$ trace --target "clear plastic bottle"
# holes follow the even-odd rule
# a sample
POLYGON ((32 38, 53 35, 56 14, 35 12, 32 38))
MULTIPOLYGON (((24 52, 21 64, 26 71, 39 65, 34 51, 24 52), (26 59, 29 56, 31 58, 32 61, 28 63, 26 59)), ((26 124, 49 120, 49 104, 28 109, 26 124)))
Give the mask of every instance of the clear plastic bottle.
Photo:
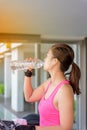
POLYGON ((25 61, 19 60, 11 61, 10 64, 11 71, 12 69, 13 71, 16 70, 27 70, 28 68, 29 67, 33 69, 37 69, 41 68, 44 64, 44 62, 42 60, 38 59, 34 59, 30 61, 27 61, 23 60, 25 61))

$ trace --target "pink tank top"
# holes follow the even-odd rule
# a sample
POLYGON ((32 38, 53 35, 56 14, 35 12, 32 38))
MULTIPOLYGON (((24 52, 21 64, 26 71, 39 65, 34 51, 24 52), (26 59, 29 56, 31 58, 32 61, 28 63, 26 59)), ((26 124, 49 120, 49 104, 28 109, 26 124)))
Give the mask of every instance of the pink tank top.
POLYGON ((64 84, 69 84, 69 81, 65 80, 61 82, 58 84, 58 85, 47 99, 45 99, 45 95, 50 85, 50 83, 49 83, 46 91, 45 92, 45 93, 40 102, 38 108, 40 116, 40 126, 53 126, 60 125, 60 115, 59 111, 55 108, 53 104, 53 100, 55 95, 58 91, 60 87, 64 84))

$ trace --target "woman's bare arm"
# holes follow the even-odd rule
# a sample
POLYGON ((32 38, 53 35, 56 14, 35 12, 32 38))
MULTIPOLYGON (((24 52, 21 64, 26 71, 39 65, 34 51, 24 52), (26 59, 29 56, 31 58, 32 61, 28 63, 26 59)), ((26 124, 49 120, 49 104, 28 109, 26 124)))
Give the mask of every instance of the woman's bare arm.
POLYGON ((24 92, 25 100, 28 102, 32 102, 39 101, 43 95, 46 87, 50 80, 51 79, 49 79, 39 86, 37 88, 33 89, 31 81, 31 78, 30 77, 26 77, 25 75, 24 84, 24 92))
POLYGON ((70 85, 63 85, 58 92, 58 108, 60 115, 60 124, 61 128, 63 128, 65 130, 71 130, 73 126, 74 116, 74 96, 72 88, 70 85))

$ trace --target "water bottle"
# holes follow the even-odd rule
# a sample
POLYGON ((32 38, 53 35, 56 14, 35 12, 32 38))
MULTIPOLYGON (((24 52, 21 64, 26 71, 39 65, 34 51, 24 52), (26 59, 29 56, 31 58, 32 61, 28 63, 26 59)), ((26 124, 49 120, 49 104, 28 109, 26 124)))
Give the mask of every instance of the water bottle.
POLYGON ((44 63, 42 60, 38 59, 34 59, 30 61, 23 60, 25 61, 19 60, 15 60, 10 62, 10 66, 11 70, 14 70, 12 71, 17 70, 27 70, 29 67, 33 69, 38 69, 42 67, 43 67, 44 63))

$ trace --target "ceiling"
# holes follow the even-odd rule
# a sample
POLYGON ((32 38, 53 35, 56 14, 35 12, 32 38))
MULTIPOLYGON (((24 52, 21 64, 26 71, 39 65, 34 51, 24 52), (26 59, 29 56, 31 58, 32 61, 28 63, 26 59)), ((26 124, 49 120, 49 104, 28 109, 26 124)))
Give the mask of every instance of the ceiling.
POLYGON ((0 0, 0 33, 11 33, 30 34, 39 34, 43 37, 48 37, 71 38, 79 38, 86 37, 87 35, 87 0, 0 0))

